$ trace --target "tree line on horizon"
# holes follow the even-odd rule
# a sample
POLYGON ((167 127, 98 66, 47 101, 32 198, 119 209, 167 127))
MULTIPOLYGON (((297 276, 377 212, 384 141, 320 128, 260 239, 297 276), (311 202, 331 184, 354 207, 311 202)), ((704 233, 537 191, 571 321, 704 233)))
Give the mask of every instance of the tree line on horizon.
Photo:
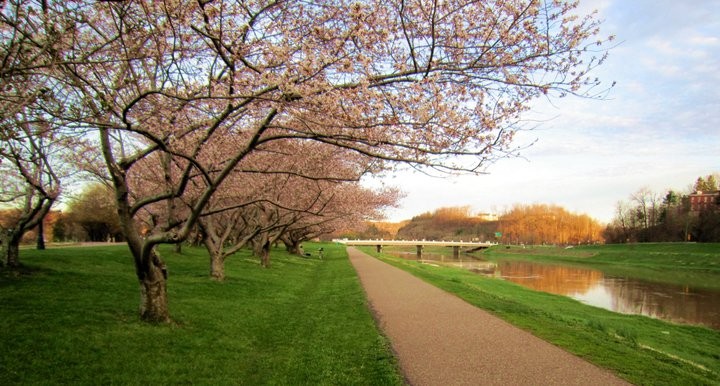
POLYGON ((720 242, 720 195, 709 197, 714 201, 698 210, 693 210, 691 203, 691 194, 699 192, 711 193, 718 192, 718 173, 705 176, 701 176, 688 188, 683 192, 674 189, 670 189, 663 193, 654 192, 647 188, 642 188, 630 195, 629 199, 619 201, 616 206, 615 216, 605 230, 603 235, 608 243, 648 242, 677 242, 681 241, 720 242))
POLYGON ((395 225, 396 231, 392 232, 392 223, 370 222, 362 232, 344 234, 345 237, 358 238, 378 238, 414 240, 424 239, 431 240, 464 241, 496 241, 508 244, 543 244, 570 245, 599 243, 603 241, 602 236, 603 226, 588 215, 572 213, 557 205, 535 204, 525 205, 517 204, 494 220, 489 220, 485 217, 475 215, 469 206, 451 207, 440 208, 414 217, 408 221, 395 225))
POLYGON ((618 202, 615 216, 609 224, 604 225, 587 215, 571 213, 559 206, 540 204, 517 204, 493 221, 474 214, 470 206, 445 207, 421 214, 399 223, 369 221, 361 231, 345 232, 339 236, 367 239, 384 239, 470 241, 496 241, 509 244, 550 244, 567 245, 601 243, 666 242, 694 241, 703 242, 720 242, 720 193, 711 198, 715 201, 699 210, 691 210, 690 194, 698 192, 718 192, 718 174, 712 174, 698 179, 683 193, 669 189, 663 196, 644 187, 632 194, 629 200, 618 202))

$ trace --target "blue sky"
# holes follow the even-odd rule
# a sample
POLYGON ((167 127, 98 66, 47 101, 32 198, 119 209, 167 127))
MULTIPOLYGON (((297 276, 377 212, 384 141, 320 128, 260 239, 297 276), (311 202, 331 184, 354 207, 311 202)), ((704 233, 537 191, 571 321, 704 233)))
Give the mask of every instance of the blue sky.
POLYGON ((698 176, 720 172, 720 15, 720 0, 673 1, 661 0, 581 0, 582 10, 598 9, 600 18, 604 20, 602 35, 616 35, 617 47, 611 50, 608 61, 594 73, 608 84, 618 82, 604 101, 569 98, 558 99, 552 104, 538 103, 534 115, 547 120, 537 128, 518 134, 517 145, 538 141, 522 153, 523 158, 501 160, 488 169, 490 174, 439 179, 401 171, 384 179, 384 183, 401 188, 407 195, 398 209, 388 211, 388 219, 394 222, 441 207, 470 205, 476 211, 501 213, 516 203, 556 204, 574 212, 587 214, 605 223, 612 219, 616 203, 643 187, 661 193, 671 189, 685 191, 698 176))

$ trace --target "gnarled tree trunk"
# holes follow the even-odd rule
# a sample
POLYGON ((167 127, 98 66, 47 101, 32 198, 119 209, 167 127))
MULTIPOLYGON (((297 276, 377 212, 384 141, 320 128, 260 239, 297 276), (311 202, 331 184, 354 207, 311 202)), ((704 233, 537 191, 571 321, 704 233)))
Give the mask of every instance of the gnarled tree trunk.
POLYGON ((261 246, 260 251, 260 259, 262 267, 266 268, 270 268, 271 263, 270 262, 270 245, 271 245, 269 241, 267 241, 261 246))
POLYGON ((112 152, 113 147, 110 140, 109 130, 100 130, 101 147, 114 187, 116 207, 122 231, 132 255, 141 292, 140 303, 140 318, 144 321, 154 323, 166 323, 170 321, 167 291, 167 268, 155 248, 156 244, 165 243, 180 242, 181 240, 173 239, 170 235, 142 238, 139 226, 134 219, 135 209, 131 206, 127 177, 126 165, 122 165, 116 161, 112 152))
POLYGON ((144 269, 138 269, 138 275, 141 291, 140 314, 141 319, 148 322, 157 323, 166 323, 170 321, 167 292, 167 270, 165 265, 153 249, 149 258, 149 262, 144 269))
POLYGON ((0 240, 0 251, 2 254, 1 258, 5 265, 10 268, 16 268, 20 266, 19 257, 19 245, 22 237, 22 233, 13 229, 2 230, 2 236, 0 240))
POLYGON ((18 241, 13 242, 8 244, 5 250, 6 254, 6 264, 8 267, 15 268, 20 266, 19 257, 19 238, 18 241))
POLYGON ((205 246, 209 256, 210 262, 210 273, 211 279, 218 281, 223 281, 225 278, 224 262, 226 256, 223 250, 223 245, 224 239, 213 237, 210 233, 214 234, 215 228, 210 224, 206 224, 202 222, 199 222, 200 234, 203 236, 202 241, 205 246))
POLYGON ((210 257, 210 262, 211 270, 210 275, 212 279, 219 281, 223 281, 225 279, 224 260, 222 253, 209 253, 210 257))
MULTIPOLYGON (((132 255, 141 292, 140 303, 140 316, 141 320, 152 323, 166 323, 171 321, 168 306, 167 283, 168 272, 165 264, 156 249, 157 241, 153 242, 140 236, 137 225, 126 212, 119 210, 120 220, 128 246, 132 255)), ((118 200, 118 204, 125 204, 124 200, 118 200)), ((121 209, 125 209, 124 205, 119 205, 121 209)))
POLYGON ((1 259, 6 262, 8 267, 20 267, 19 256, 19 246, 23 236, 26 232, 38 226, 49 211, 55 200, 55 196, 50 196, 46 195, 38 200, 33 200, 32 195, 27 195, 24 212, 15 225, 6 229, 2 229, 0 237, 2 244, 0 247, 2 254, 1 259))
POLYGON ((287 237, 283 237, 281 238, 286 248, 287 252, 294 255, 300 255, 302 254, 301 247, 301 242, 287 237))
POLYGON ((270 268, 270 252, 271 242, 266 234, 260 234, 257 239, 253 241, 253 254, 260 259, 261 266, 265 268, 270 268))

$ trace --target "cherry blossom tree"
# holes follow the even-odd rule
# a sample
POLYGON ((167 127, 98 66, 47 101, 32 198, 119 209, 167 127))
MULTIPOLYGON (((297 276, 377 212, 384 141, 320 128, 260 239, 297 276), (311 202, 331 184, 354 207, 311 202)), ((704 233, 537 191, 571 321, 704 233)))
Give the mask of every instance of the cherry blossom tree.
POLYGON ((210 259, 210 276, 215 280, 221 281, 225 279, 225 270, 224 266, 226 259, 247 246, 251 239, 261 232, 264 229, 254 221, 254 217, 251 217, 248 212, 253 205, 248 204, 246 207, 226 210, 203 218, 198 223, 201 230, 203 243, 208 251, 210 259))
POLYGON ((57 200, 61 191, 61 182, 67 182, 77 172, 76 161, 87 155, 88 149, 81 132, 64 129, 63 122, 55 113, 69 104, 68 97, 63 91, 63 85, 55 80, 50 69, 61 62, 59 47, 72 33, 55 9, 50 9, 50 3, 18 0, 0 2, 0 112, 0 173, 4 180, 0 188, 0 203, 19 210, 16 221, 2 230, 2 260, 11 266, 19 266, 18 245, 24 233, 38 226, 38 247, 44 247, 43 232, 43 219, 57 200))
POLYGON ((3 178, 3 182, 0 186, 0 204, 19 210, 19 214, 14 222, 0 230, 0 239, 2 260, 10 267, 19 267, 19 244, 24 234, 37 227, 39 244, 44 241, 42 228, 43 220, 60 196, 64 184, 71 183, 78 175, 77 160, 82 158, 89 150, 82 137, 52 127, 44 117, 31 114, 25 109, 17 112, 12 116, 3 118, 4 123, 13 122, 11 129, 0 134, 0 174, 3 178))
POLYGON ((267 146, 242 162, 237 169, 224 182, 221 188, 209 202, 198 222, 204 236, 204 243, 208 249, 211 260, 211 276, 219 280, 224 277, 223 265, 226 258, 247 245, 252 245, 263 266, 269 267, 270 261, 269 250, 264 248, 286 233, 288 228, 296 224, 299 218, 325 208, 327 197, 332 197, 333 186, 343 183, 355 183, 370 166, 367 158, 337 147, 306 141, 294 142, 278 141, 267 146))
POLYGON ((330 233, 342 227, 346 227, 348 222, 379 217, 382 209, 396 204, 399 196, 396 190, 376 192, 360 187, 356 182, 320 181, 304 179, 293 184, 289 194, 284 194, 275 201, 266 201, 250 216, 264 228, 250 239, 255 255, 260 258, 261 266, 270 267, 270 246, 281 240, 290 252, 299 254, 301 243, 324 234, 330 233))
POLYGON ((358 224, 363 224, 368 221, 381 219, 385 209, 396 206, 402 195, 397 189, 384 189, 374 191, 363 187, 358 184, 350 184, 346 183, 327 190, 331 193, 321 209, 314 213, 304 212, 294 223, 290 225, 280 237, 289 252, 296 254, 301 252, 300 247, 301 243, 341 230, 357 228, 358 224))
POLYGON ((277 181, 282 175, 261 175, 255 174, 248 176, 241 173, 235 173, 232 177, 214 197, 210 200, 198 222, 203 240, 210 257, 210 276, 216 280, 225 280, 224 263, 228 257, 249 245, 253 246, 264 267, 269 267, 269 254, 264 253, 264 242, 272 243, 274 237, 295 220, 290 210, 283 213, 274 203, 276 197, 282 195, 289 184, 277 181), (232 181, 243 183, 250 186, 239 187, 228 189, 227 183, 232 181))
POLYGON ((205 208, 226 179, 247 158, 271 148, 274 143, 312 141, 339 147, 375 160, 367 171, 380 170, 398 162, 445 171, 481 172, 495 160, 514 154, 512 139, 519 120, 535 98, 591 93, 600 83, 588 73, 605 58, 604 39, 597 40, 598 22, 590 16, 574 17, 578 3, 546 0, 469 2, 462 0, 429 1, 389 0, 311 2, 271 0, 253 2, 205 0, 93 2, 48 0, 29 2, 23 7, 43 10, 44 19, 56 24, 52 61, 45 69, 53 87, 61 87, 66 102, 49 113, 69 128, 97 130, 100 147, 114 187, 120 220, 134 260, 142 295, 141 316, 145 321, 169 321, 166 290, 167 271, 154 246, 183 241, 194 229, 205 208), (192 184, 200 193, 192 201, 188 215, 143 235, 137 218, 150 206, 180 199, 192 184), (151 194, 139 195, 130 182, 146 158, 162 159, 177 172, 155 182, 157 189, 144 189, 151 194))
POLYGON ((23 235, 28 231, 38 226, 59 196, 60 190, 60 179, 53 169, 48 158, 48 142, 44 135, 36 132, 24 132, 20 131, 14 133, 13 138, 5 139, 0 147, 0 168, 4 179, 0 193, 0 202, 6 205, 20 209, 20 214, 14 223, 1 230, 0 243, 2 259, 9 267, 19 267, 19 245, 23 235))
MULTIPOLYGON (((33 68, 35 60, 42 63, 47 55, 47 42, 35 38, 39 35, 29 27, 44 28, 36 25, 38 20, 31 15, 24 14, 15 3, 0 11, 0 34, 2 41, 0 52, 0 111, 0 175, 4 178, 0 188, 0 203, 5 207, 10 207, 18 210, 18 215, 12 223, 0 230, 0 252, 2 261, 10 267, 19 267, 19 244, 24 234, 35 227, 42 227, 43 219, 59 196, 61 175, 57 173, 60 149, 64 146, 63 133, 54 129, 51 119, 37 112, 40 106, 57 103, 52 91, 46 87, 47 78, 41 74, 36 74, 33 68)), ((43 232, 38 232, 40 241, 43 232)))

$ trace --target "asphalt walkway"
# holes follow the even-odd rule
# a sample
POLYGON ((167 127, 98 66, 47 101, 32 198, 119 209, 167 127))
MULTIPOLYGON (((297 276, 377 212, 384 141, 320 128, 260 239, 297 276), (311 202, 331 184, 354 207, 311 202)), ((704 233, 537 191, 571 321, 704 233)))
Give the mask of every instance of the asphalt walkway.
POLYGON ((629 384, 607 371, 599 368, 488 313, 401 270, 361 252, 355 248, 348 248, 350 260, 357 271, 378 324, 389 339, 407 381, 412 385, 625 385, 629 384))

